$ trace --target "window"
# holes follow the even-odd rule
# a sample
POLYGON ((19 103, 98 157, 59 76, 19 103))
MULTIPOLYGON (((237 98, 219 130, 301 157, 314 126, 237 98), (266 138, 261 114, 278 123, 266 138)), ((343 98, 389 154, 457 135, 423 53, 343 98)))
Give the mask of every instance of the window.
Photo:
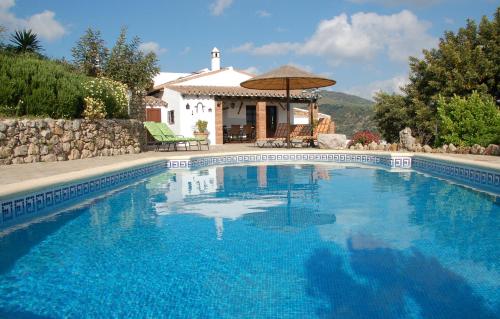
POLYGON ((168 123, 170 124, 174 124, 175 122, 174 115, 174 111, 172 110, 170 111, 168 111, 168 123))

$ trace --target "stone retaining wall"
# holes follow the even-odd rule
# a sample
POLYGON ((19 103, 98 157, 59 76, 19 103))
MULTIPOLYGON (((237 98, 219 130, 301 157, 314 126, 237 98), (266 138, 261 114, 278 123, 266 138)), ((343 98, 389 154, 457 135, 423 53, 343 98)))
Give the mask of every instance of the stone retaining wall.
POLYGON ((80 119, 70 120, 36 119, 32 120, 0 119, 0 165, 17 164, 21 163, 62 161, 99 156, 109 156, 134 153, 140 153, 145 142, 145 132, 141 122, 136 120, 90 120, 80 119))

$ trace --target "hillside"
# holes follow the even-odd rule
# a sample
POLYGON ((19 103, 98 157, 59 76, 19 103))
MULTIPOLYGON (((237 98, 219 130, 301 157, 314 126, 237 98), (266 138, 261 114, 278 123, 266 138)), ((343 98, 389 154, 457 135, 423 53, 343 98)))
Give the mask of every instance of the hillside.
POLYGON ((357 131, 364 130, 376 131, 376 125, 372 118, 373 118, 373 102, 369 100, 353 95, 339 92, 327 91, 319 91, 320 96, 321 96, 318 102, 320 112, 326 114, 330 115, 335 122, 337 129, 337 133, 344 134, 349 138, 357 131))

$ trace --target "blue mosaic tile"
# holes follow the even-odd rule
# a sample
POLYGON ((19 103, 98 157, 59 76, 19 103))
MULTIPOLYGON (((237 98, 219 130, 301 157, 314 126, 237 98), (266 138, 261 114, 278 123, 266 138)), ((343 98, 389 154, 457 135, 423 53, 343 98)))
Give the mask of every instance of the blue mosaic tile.
POLYGON ((35 202, 35 196, 27 196, 25 199, 25 211, 28 215, 29 214, 35 213, 36 209, 35 202))
POLYGON ((43 210, 45 207, 45 195, 42 193, 36 195, 36 210, 39 211, 43 210))
POLYGON ((25 213, 25 200, 23 199, 18 199, 14 201, 14 207, 15 217, 23 216, 25 213))
POLYGON ((2 219, 4 223, 13 219, 14 217, 14 205, 12 201, 10 201, 2 203, 2 219))

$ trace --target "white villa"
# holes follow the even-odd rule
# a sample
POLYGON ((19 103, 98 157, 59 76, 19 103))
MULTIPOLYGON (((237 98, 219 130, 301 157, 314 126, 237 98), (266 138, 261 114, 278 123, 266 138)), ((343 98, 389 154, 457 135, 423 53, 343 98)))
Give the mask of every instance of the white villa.
MULTIPOLYGON (((241 87, 240 83, 253 77, 255 75, 229 67, 221 68, 221 61, 219 49, 215 48, 211 51, 211 69, 205 69, 191 73, 174 73, 162 72, 154 78, 154 87, 149 94, 152 98, 146 99, 146 120, 151 121, 166 122, 176 135, 192 136, 195 129, 195 123, 199 120, 204 120, 208 122, 209 140, 211 144, 220 144, 224 143, 227 131, 234 125, 251 125, 254 129, 256 138, 272 137, 278 123, 286 122, 286 104, 284 91, 261 90, 252 90, 241 87)), ((292 124, 308 124, 313 119, 330 116, 317 112, 316 96, 308 92, 298 91, 291 91, 291 102, 295 104, 300 103, 305 105, 305 109, 293 108, 292 124)))

